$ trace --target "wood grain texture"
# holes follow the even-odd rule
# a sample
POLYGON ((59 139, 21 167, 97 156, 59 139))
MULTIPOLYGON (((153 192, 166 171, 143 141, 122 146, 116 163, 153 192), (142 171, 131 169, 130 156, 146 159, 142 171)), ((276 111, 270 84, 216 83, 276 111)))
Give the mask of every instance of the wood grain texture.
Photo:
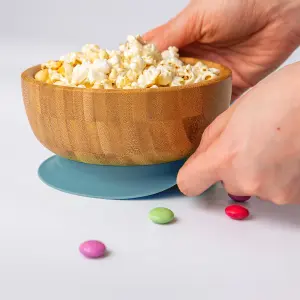
MULTIPOLYGON (((204 61, 210 67, 215 67, 221 69, 221 76, 210 81, 179 87, 166 87, 154 89, 108 90, 84 89, 58 86, 39 82, 34 79, 35 73, 40 69, 40 65, 28 69, 22 73, 22 92, 27 115, 32 129, 37 139, 47 148, 54 153, 62 157, 85 163, 107 165, 147 165, 173 161, 187 157, 196 149, 200 142, 203 131, 215 118, 229 107, 231 96, 231 71, 227 68, 215 63, 204 61)), ((199 60, 192 58, 181 58, 187 63, 194 64, 199 60)))

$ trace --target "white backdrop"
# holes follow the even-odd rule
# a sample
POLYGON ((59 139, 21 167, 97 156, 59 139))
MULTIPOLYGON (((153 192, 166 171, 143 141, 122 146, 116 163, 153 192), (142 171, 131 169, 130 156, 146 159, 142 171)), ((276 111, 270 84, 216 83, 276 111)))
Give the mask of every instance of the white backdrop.
MULTIPOLYGON (((29 127, 23 106, 20 88, 20 74, 25 68, 81 47, 84 43, 97 43, 107 48, 114 48, 130 34, 142 33, 167 20, 183 7, 187 1, 153 0, 76 1, 64 0, 43 1, 39 0, 1 1, 0 35, 0 265, 0 300, 77 300, 92 299, 119 300, 200 300, 239 300, 273 300, 296 299, 300 292, 299 278, 300 262, 300 206, 280 207, 254 199, 249 202, 248 206, 253 216, 249 221, 234 222, 224 215, 224 209, 228 202, 227 194, 219 187, 199 197, 185 198, 175 190, 146 201, 111 201, 90 199, 64 194, 49 188, 39 181, 36 174, 39 164, 51 154, 36 141, 29 127), (111 255, 102 260, 90 261, 81 258, 77 249, 80 243, 87 239, 99 239, 107 244, 111 255), (178 222, 169 226, 157 226, 147 220, 148 210, 159 205, 171 208, 177 216, 178 222)), ((288 61, 300 60, 299 50, 288 61)))

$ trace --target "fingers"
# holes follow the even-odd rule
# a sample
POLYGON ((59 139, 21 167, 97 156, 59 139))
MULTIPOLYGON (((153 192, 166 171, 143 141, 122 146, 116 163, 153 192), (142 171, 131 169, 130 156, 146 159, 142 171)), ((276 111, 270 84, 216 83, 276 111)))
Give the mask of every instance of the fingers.
POLYGON ((177 181, 178 186, 182 193, 188 196, 194 196, 198 195, 202 193, 215 183, 220 180, 218 173, 218 169, 222 159, 222 156, 218 146, 218 140, 206 151, 198 154, 191 157, 187 162, 181 169, 178 174, 177 181))
POLYGON ((202 23, 196 17, 196 9, 191 9, 191 5, 188 5, 185 9, 174 18, 165 24, 158 27, 146 33, 143 38, 146 42, 150 42, 155 44, 160 51, 167 49, 170 46, 174 46, 180 48, 195 41, 197 36, 198 30, 197 24, 202 23))

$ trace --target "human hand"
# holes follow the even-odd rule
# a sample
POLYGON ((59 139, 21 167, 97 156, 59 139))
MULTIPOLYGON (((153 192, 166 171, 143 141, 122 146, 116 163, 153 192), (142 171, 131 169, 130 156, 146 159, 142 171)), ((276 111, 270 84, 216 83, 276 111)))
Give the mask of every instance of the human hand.
POLYGON ((181 56, 190 56, 215 61, 228 66, 233 72, 233 98, 237 97, 278 67, 298 46, 300 42, 300 27, 299 23, 300 7, 300 0, 242 0, 238 1, 226 0, 191 0, 188 6, 178 15, 167 23, 143 35, 145 40, 156 44, 159 49, 163 50, 169 46, 175 46, 181 49, 181 56))
POLYGON ((205 130, 199 147, 179 172, 177 181, 180 189, 184 194, 191 196, 200 194, 213 184, 219 181, 223 181, 224 186, 228 193, 235 195, 253 195, 263 199, 269 200, 277 204, 300 203, 300 97, 299 92, 300 62, 285 67, 263 80, 222 114, 205 130))

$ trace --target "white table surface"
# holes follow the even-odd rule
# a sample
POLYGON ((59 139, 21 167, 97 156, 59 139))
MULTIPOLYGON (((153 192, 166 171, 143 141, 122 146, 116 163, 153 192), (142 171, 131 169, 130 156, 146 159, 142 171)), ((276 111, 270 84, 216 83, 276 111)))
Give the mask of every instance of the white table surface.
MULTIPOLYGON (((184 197, 175 189, 145 201, 113 201, 92 199, 65 194, 52 189, 40 182, 36 174, 39 164, 51 154, 37 142, 29 127, 22 102, 19 73, 28 66, 73 49, 78 41, 65 44, 40 42, 35 37, 28 39, 21 37, 3 37, 0 49, 0 97, 1 101, 0 136, 0 300, 75 300, 94 299, 117 300, 187 300, 224 300, 275 300, 298 299, 300 291, 300 206, 278 207, 272 204, 253 199, 247 204, 252 215, 250 220, 240 222, 231 220, 223 212, 229 200, 224 190, 218 186, 200 197, 190 198, 184 197), (110 254, 102 260, 86 260, 79 254, 78 247, 81 242, 90 239, 98 239, 106 243, 110 254), (148 211, 155 206, 164 206, 173 210, 178 219, 175 224, 164 226, 152 224, 147 217, 148 211)), ((290 58, 289 62, 300 60, 300 50, 290 58)))

